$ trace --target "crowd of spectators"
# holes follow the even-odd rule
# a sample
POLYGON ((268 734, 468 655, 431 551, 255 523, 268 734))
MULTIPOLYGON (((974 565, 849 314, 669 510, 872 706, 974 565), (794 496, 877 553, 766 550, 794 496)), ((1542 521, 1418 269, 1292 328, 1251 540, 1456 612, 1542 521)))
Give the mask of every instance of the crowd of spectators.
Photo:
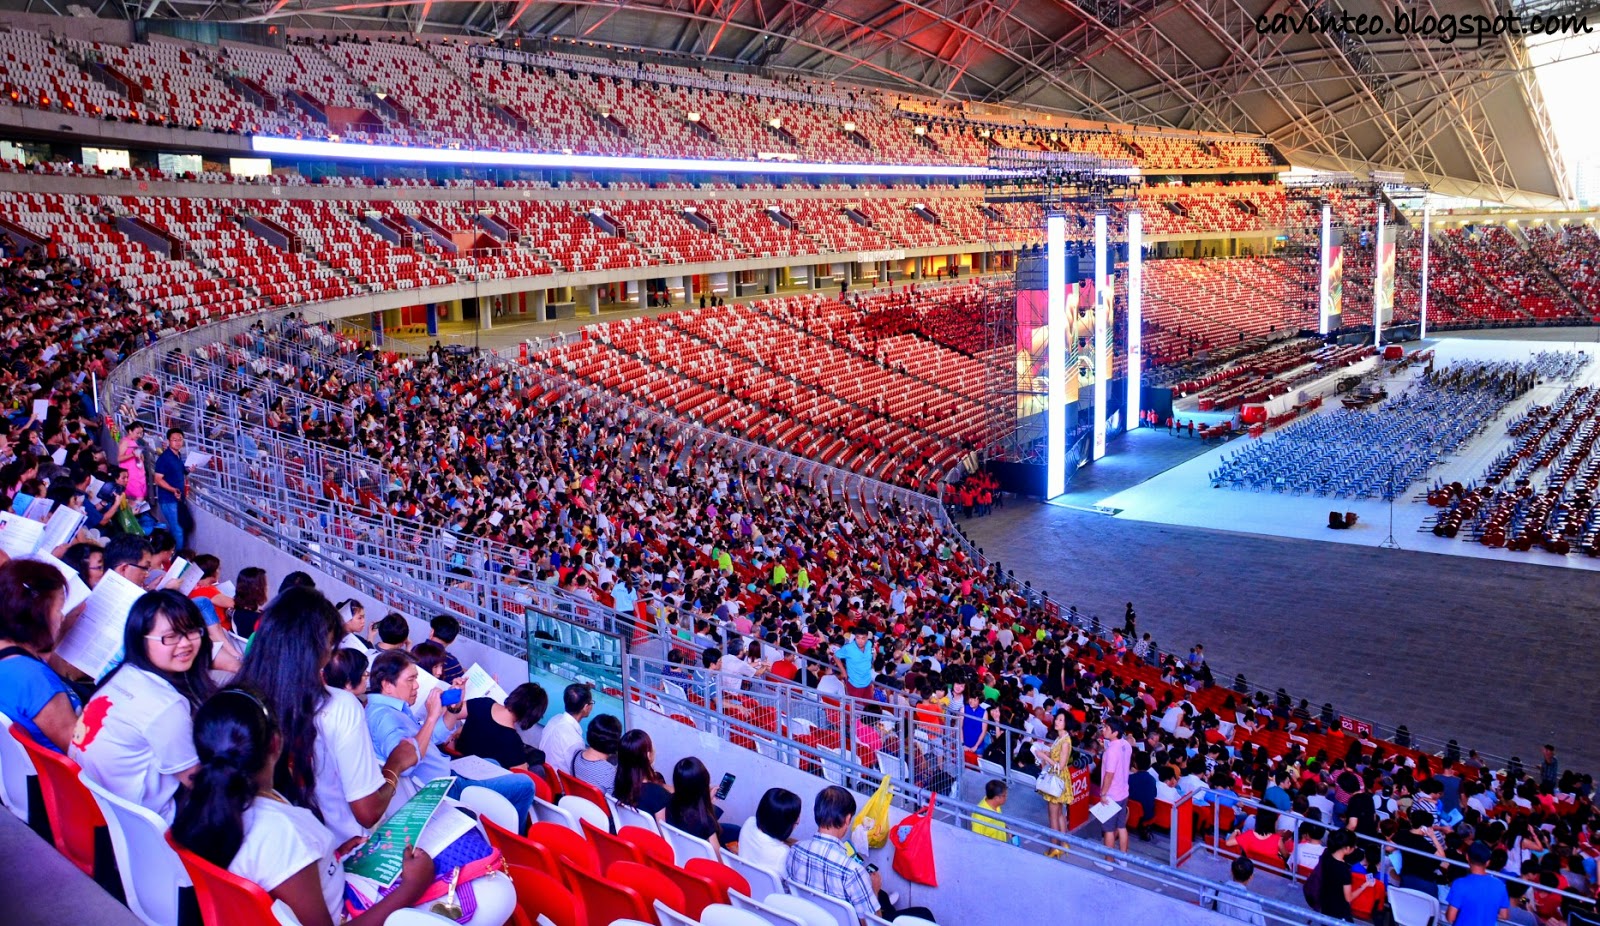
MULTIPOLYGON (((525 369, 441 350, 412 357, 345 348, 343 374, 317 360, 279 374, 282 383, 349 407, 348 417, 278 416, 270 427, 381 463, 388 481, 378 492, 348 486, 350 504, 507 545, 471 566, 514 583, 548 583, 658 626, 733 680, 762 674, 884 701, 934 725, 958 725, 965 749, 1028 774, 1097 762, 1107 741, 1131 745, 1128 774, 1102 768, 1101 789, 1141 808, 1134 830, 1146 836, 1158 802, 1198 791, 1209 805, 1251 796, 1282 813, 1238 814, 1241 843, 1290 821, 1289 851, 1313 856, 1320 826, 1404 845, 1425 837, 1444 858, 1480 864, 1579 894, 1594 892, 1592 778, 1561 770, 1552 753, 1533 775, 1518 764, 1492 774, 1473 756, 1428 757, 1404 743, 1378 744, 1338 735, 1331 707, 1218 687, 1202 651, 1165 655, 1129 612, 1123 628, 1081 627, 975 559, 933 512, 894 502, 862 506, 761 461, 735 458, 596 399, 581 400, 525 369)), ((699 800, 705 769, 674 768, 672 788, 651 766, 649 743, 606 722, 580 735, 585 689, 564 693, 563 713, 530 745, 548 699, 538 686, 519 686, 500 704, 443 705, 443 688, 418 698, 421 669, 458 688, 461 667, 447 651, 460 625, 445 615, 414 648, 402 616, 369 622, 352 601, 336 607, 298 574, 285 577, 269 603, 265 574, 247 565, 225 591, 219 561, 197 553, 181 512, 183 473, 157 464, 183 434, 169 432, 161 455, 135 437, 113 464, 98 445, 95 396, 81 387, 142 341, 134 306, 76 266, 34 253, 5 259, 7 300, 33 309, 7 337, 12 408, 0 464, 8 508, 19 493, 98 510, 80 537, 54 550, 91 590, 110 573, 150 590, 129 614, 125 663, 97 688, 49 656, 76 615, 62 612, 64 580, 52 565, 19 561, 0 566, 0 710, 43 744, 70 754, 126 798, 174 820, 203 800, 177 835, 198 853, 252 872, 260 857, 244 850, 266 837, 299 847, 306 862, 275 877, 315 869, 328 848, 347 847, 444 762, 444 747, 530 770, 549 763, 598 784, 614 761, 613 787, 716 841, 740 837, 699 800), (198 564, 204 579, 186 595, 160 586, 175 556, 198 564), (215 696, 213 671, 232 675, 228 696, 215 696), (44 396, 51 410, 40 421, 31 399, 44 396), (266 810, 280 801, 307 814, 266 810)), ((1355 863, 1375 874, 1387 853, 1363 841, 1355 863)), ((293 322, 255 337, 301 337, 308 330, 293 322)), ((925 787, 941 786, 936 766, 912 769, 925 787)), ((1530 891, 1528 903, 1550 909, 1549 892, 1530 891)))

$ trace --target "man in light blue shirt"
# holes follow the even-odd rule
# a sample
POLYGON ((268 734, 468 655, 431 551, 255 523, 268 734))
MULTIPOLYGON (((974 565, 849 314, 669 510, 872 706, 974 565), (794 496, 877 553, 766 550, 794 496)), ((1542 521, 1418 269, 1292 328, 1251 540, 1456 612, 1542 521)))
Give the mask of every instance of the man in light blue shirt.
POLYGON ((847 695, 858 698, 872 698, 875 678, 874 667, 876 647, 870 640, 870 632, 864 624, 858 624, 854 629, 851 640, 839 648, 835 653, 834 663, 843 676, 847 695))
MULTIPOLYGON (((418 751, 419 762, 403 776, 412 785, 407 794, 436 779, 453 775, 450 758, 439 747, 452 738, 466 714, 446 711, 442 701, 443 692, 461 689, 455 686, 435 687, 426 696, 424 717, 418 721, 408 709, 416 702, 420 688, 420 669, 409 652, 397 649, 382 652, 374 659, 370 672, 370 690, 367 698, 366 719, 375 749, 384 758, 404 740, 410 740, 418 751)), ((448 795, 456 799, 467 785, 482 786, 501 794, 511 802, 525 828, 534 792, 533 782, 525 775, 507 773, 476 780, 459 775, 448 795)))

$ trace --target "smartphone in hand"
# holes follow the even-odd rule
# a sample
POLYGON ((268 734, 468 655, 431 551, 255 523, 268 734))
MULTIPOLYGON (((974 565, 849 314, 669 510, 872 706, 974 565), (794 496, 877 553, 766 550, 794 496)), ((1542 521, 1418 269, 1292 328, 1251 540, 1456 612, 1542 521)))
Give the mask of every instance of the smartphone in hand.
POLYGON ((736 776, 731 773, 725 773, 714 795, 717 800, 722 800, 726 798, 730 792, 733 785, 736 780, 736 776))

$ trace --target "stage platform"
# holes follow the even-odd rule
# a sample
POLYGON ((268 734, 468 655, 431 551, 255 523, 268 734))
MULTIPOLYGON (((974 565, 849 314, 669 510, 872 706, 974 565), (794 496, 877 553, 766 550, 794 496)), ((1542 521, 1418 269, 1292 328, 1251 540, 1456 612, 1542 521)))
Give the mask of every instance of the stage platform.
MULTIPOLYGON (((1170 467, 1162 467, 1156 476, 1125 489, 1075 503, 1079 506, 1114 510, 1118 518, 1376 547, 1390 539, 1390 504, 1380 499, 1353 499, 1211 487, 1209 475, 1251 438, 1237 437, 1170 467), (1356 512, 1359 521, 1349 530, 1332 530, 1327 525, 1330 510, 1356 512)), ((1576 553, 1560 556, 1536 550, 1522 553, 1492 548, 1460 538, 1437 537, 1424 529, 1438 510, 1417 499, 1435 479, 1468 483, 1480 478, 1487 465, 1510 444, 1504 426, 1533 405, 1552 403, 1567 383, 1543 383, 1513 402, 1481 432, 1431 470, 1426 478, 1407 487, 1393 505, 1393 538, 1400 547, 1454 556, 1521 561, 1545 566, 1600 571, 1600 559, 1576 553)), ((1596 355, 1595 343, 1543 342, 1448 338, 1430 342, 1440 369, 1454 361, 1523 359, 1537 351, 1566 349, 1596 355)), ((1421 372, 1418 367, 1383 381, 1391 396, 1404 391, 1421 372)), ((1599 357, 1580 372, 1575 384, 1600 385, 1599 357)), ((1327 415, 1340 406, 1331 400, 1314 414, 1327 415)), ((1168 438, 1163 430, 1155 443, 1168 438)))
MULTIPOLYGON (((1202 642, 1221 684, 1243 671, 1252 683, 1381 720, 1503 756, 1535 757, 1542 742, 1552 742, 1570 767, 1600 767, 1600 742, 1575 734, 1570 704, 1584 696, 1580 680, 1593 674, 1587 655, 1600 646, 1600 565, 1581 554, 1516 553, 1415 532, 1432 507, 1407 501, 1395 504, 1397 551, 1378 546, 1388 535, 1387 504, 1211 489, 1206 475, 1234 442, 1216 447, 1170 436, 1164 430, 1135 432, 1109 446, 1147 452, 1144 462, 1109 456, 1080 470, 1065 505, 1013 501, 988 517, 960 520, 963 529, 995 560, 1061 601, 1120 625, 1124 603, 1135 602, 1141 631, 1151 631, 1162 650, 1181 653, 1202 642), (1326 529, 1327 512, 1336 508, 1361 514, 1355 530, 1326 529)), ((1486 333, 1499 337, 1451 338, 1451 356, 1496 356, 1564 346, 1600 354, 1591 328, 1586 342, 1559 341, 1547 331, 1486 333)), ((1503 423, 1529 402, 1546 400, 1561 387, 1541 387, 1515 404, 1437 472, 1477 475, 1505 440, 1503 423)), ((1600 356, 1580 377, 1600 381, 1600 356)), ((1445 339, 1428 344, 1443 351, 1445 339)))

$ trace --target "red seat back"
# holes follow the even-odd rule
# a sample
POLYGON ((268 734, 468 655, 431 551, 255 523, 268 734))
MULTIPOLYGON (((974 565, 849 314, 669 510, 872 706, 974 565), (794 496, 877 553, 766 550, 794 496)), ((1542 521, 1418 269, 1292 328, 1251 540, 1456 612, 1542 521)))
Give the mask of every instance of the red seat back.
POLYGON ((687 903, 682 889, 669 877, 656 868, 635 862, 618 862, 607 869, 607 879, 615 883, 624 884, 638 892, 652 913, 644 919, 655 923, 658 919, 653 906, 657 900, 676 912, 687 914, 687 903))
POLYGON ((660 834, 638 826, 623 826, 617 835, 619 839, 637 848, 645 859, 653 859, 671 864, 674 860, 675 854, 671 844, 660 834))
POLYGON ((603 791, 591 784, 567 773, 557 770, 556 774, 561 784, 563 796, 567 795, 584 798, 590 801, 606 813, 609 820, 611 816, 608 802, 603 791))
POLYGON ((177 844, 169 831, 165 838, 178 855, 193 883, 202 921, 207 926, 276 926, 278 921, 272 911, 273 898, 257 884, 220 868, 177 844))
POLYGON ((499 826, 486 817, 480 817, 490 844, 500 851, 507 864, 525 867, 541 872, 552 873, 559 871, 560 856, 547 846, 531 841, 499 826))
POLYGON ((516 890, 518 908, 531 922, 541 915, 549 918, 557 926, 588 926, 588 919, 581 901, 563 881, 549 873, 511 863, 508 870, 516 890))
POLYGON ((655 912, 639 892, 628 886, 618 884, 583 869, 568 866, 562 872, 586 912, 588 926, 607 926, 619 919, 631 919, 649 923, 657 922, 655 912))
POLYGON ((583 836, 559 824, 540 821, 530 825, 527 839, 548 849, 559 860, 564 858, 587 873, 597 875, 601 870, 595 849, 583 836))
POLYGON ((652 859, 648 865, 672 882, 682 893, 685 905, 681 912, 692 918, 698 919, 705 907, 715 904, 725 904, 729 902, 727 888, 711 879, 682 868, 652 859))
POLYGON ((602 870, 609 870, 611 865, 618 862, 644 863, 645 859, 643 852, 631 843, 610 834, 596 827, 587 820, 582 820, 580 824, 588 840, 594 847, 602 870))
MULTIPOLYGON (((751 897, 751 887, 745 877, 738 871, 723 863, 703 858, 694 858, 687 861, 683 867, 688 873, 707 879, 720 886, 724 894, 735 891, 746 897, 751 897)), ((726 899, 718 902, 727 903, 726 899)))
POLYGON ((56 848, 87 875, 93 877, 95 868, 95 829, 105 826, 105 821, 92 795, 79 779, 81 769, 75 761, 36 742, 19 723, 12 723, 10 732, 30 755, 35 767, 44 807, 56 848))
POLYGON ((526 769, 518 769, 517 773, 525 776, 533 782, 535 791, 535 796, 548 803, 554 803, 555 799, 550 784, 544 777, 526 769))

